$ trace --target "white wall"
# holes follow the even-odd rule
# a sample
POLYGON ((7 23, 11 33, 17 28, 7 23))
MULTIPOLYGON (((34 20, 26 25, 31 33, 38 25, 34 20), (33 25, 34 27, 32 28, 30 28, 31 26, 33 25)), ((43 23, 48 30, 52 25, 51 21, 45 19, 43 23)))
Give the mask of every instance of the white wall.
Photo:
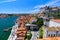
POLYGON ((56 31, 49 31, 47 35, 49 37, 53 37, 58 35, 59 34, 56 35, 56 31))
POLYGON ((45 28, 43 28, 43 38, 46 38, 47 36, 47 29, 45 28))
POLYGON ((44 25, 49 26, 49 22, 45 21, 44 20, 44 25))
POLYGON ((56 32, 54 31, 49 31, 48 34, 56 34, 56 32))
POLYGON ((35 22, 38 20, 36 19, 32 19, 34 20, 30 21, 30 23, 35 22))
POLYGON ((57 33, 60 34, 60 31, 57 33))
POLYGON ((49 31, 47 35, 48 37, 48 35, 52 36, 50 35, 54 36, 55 35, 56 36, 60 36, 60 31, 56 32, 58 31, 49 31), (57 34, 58 35, 56 35, 56 34, 57 34))
POLYGON ((60 36, 60 30, 57 34, 57 36, 60 36))
POLYGON ((60 23, 52 21, 53 20, 50 20, 49 25, 49 27, 55 27, 60 26, 60 23))

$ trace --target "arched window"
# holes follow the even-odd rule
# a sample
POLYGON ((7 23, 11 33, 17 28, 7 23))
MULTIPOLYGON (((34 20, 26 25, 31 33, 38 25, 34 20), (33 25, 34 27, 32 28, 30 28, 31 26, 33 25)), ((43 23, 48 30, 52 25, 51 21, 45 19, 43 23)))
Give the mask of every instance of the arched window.
POLYGON ((50 37, 50 34, 47 36, 50 37))
POLYGON ((52 37, 52 33, 51 36, 49 37, 52 37))
POLYGON ((54 36, 55 38, 55 33, 54 36))

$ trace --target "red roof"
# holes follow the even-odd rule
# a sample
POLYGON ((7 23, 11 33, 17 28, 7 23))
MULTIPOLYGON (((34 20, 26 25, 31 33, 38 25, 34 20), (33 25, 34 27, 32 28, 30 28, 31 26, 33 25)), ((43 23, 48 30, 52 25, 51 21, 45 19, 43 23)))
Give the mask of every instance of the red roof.
POLYGON ((36 39, 39 40, 60 40, 60 37, 50 37, 42 39, 36 39))
POLYGON ((52 21, 56 22, 60 22, 60 19, 52 19, 52 21))

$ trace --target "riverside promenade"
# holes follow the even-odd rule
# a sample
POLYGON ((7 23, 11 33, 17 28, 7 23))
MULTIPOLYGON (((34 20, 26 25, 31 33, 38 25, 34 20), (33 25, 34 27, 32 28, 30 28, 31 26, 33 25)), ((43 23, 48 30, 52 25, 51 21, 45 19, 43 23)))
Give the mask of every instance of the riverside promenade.
POLYGON ((9 38, 6 40, 15 40, 17 37, 16 33, 18 26, 18 24, 15 24, 12 28, 9 38))

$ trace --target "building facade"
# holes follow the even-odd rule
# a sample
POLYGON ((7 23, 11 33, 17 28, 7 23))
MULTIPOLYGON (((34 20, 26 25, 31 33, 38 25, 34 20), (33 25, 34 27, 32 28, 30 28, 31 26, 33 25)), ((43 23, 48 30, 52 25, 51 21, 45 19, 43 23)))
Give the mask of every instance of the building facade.
POLYGON ((59 27, 60 25, 60 19, 51 19, 49 22, 49 27, 59 27))
POLYGON ((48 27, 44 28, 44 33, 43 37, 45 38, 50 37, 60 37, 60 27, 48 27))

